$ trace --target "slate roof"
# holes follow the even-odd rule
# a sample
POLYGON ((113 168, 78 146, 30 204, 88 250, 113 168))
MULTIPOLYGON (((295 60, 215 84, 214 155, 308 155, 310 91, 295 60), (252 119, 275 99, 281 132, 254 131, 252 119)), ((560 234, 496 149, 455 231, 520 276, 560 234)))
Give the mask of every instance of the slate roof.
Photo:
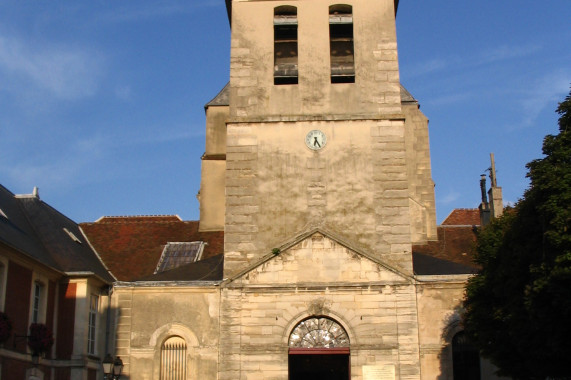
POLYGON ((413 252, 413 263, 414 273, 417 275, 443 275, 466 274, 473 274, 477 272, 477 268, 446 260, 441 259, 431 256, 415 252, 413 252))
POLYGON ((418 103, 418 102, 406 88, 401 84, 400 83, 401 101, 403 103, 418 103))
POLYGON ((209 102, 205 105, 205 108, 208 108, 210 106, 229 106, 230 83, 228 82, 220 92, 209 102))
MULTIPOLYGON (((202 241, 206 242, 202 255, 202 259, 207 259, 222 253, 224 240, 222 231, 198 232, 199 221, 183 221, 177 216, 127 216, 125 217, 104 217, 93 223, 80 223, 81 228, 113 274, 120 281, 135 281, 148 278, 155 272, 165 245, 170 242, 187 242, 202 241)), ((154 278, 158 281, 169 273, 169 281, 175 281, 171 272, 178 269, 174 269, 157 274, 154 278)), ((193 279, 184 276, 183 270, 175 272, 181 275, 177 280, 188 281, 193 279)), ((190 266, 198 263, 186 264, 190 266)))
POLYGON ((0 184, 0 207, 4 215, 0 215, 0 241, 27 256, 62 273, 92 272, 106 282, 110 283, 114 280, 90 246, 76 223, 43 201, 37 195, 15 195, 0 184))
POLYGON ((473 258, 476 252, 476 228, 471 226, 460 226, 442 225, 437 227, 437 232, 438 240, 429 242, 423 245, 413 245, 412 249, 413 253, 413 267, 415 274, 421 275, 428 274, 459 274, 458 270, 464 273, 474 273, 478 269, 477 265, 473 262, 473 258), (430 261, 426 257, 432 258, 430 261))
POLYGON ((224 254, 219 254, 218 255, 207 258, 166 271, 161 272, 139 279, 139 281, 217 281, 221 281, 223 277, 224 254))

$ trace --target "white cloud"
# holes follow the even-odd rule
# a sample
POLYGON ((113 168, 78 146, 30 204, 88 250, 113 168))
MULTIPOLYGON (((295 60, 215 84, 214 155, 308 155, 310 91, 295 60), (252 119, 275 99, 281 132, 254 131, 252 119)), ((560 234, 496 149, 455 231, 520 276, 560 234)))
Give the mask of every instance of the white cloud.
POLYGON ((495 47, 472 55, 461 56, 453 55, 431 59, 416 66, 410 69, 406 69, 408 76, 412 77, 419 76, 451 69, 451 68, 460 69, 472 68, 517 58, 520 59, 523 57, 530 56, 541 50, 541 46, 537 45, 511 46, 504 45, 495 47))
POLYGON ((20 188, 31 188, 40 184, 44 185, 48 184, 60 187, 67 187, 75 183, 80 176, 82 167, 84 166, 84 158, 78 155, 70 159, 64 160, 60 157, 49 161, 42 161, 36 160, 28 162, 19 162, 8 167, 0 167, 0 171, 9 178, 10 182, 15 184, 20 188))
POLYGON ((469 92, 465 92, 463 93, 458 93, 448 94, 440 96, 435 96, 431 98, 427 99, 426 103, 436 106, 446 106, 467 101, 474 96, 469 92))
POLYGON ((121 147, 141 145, 166 143, 184 140, 190 140, 195 138, 204 136, 205 132, 203 127, 195 128, 185 125, 180 127, 173 127, 166 129, 160 126, 148 127, 143 126, 131 127, 125 129, 131 132, 137 131, 135 135, 116 136, 109 139, 113 147, 121 147))
POLYGON ((70 47, 50 44, 38 46, 17 38, 0 36, 0 80, 13 83, 11 87, 6 89, 11 92, 24 91, 32 86, 32 90, 45 90, 51 95, 61 99, 75 99, 93 95, 98 85, 98 77, 101 72, 101 57, 97 54, 81 49, 75 49, 70 47))
POLYGON ((442 198, 441 198, 437 201, 442 204, 448 204, 452 203, 456 201, 460 198, 460 194, 459 193, 455 191, 452 191, 450 192, 442 198))
POLYGON ((449 58, 438 58, 427 61, 417 65, 409 69, 408 68, 404 69, 408 76, 412 78, 418 76, 420 76, 439 71, 444 70, 451 64, 452 58, 448 57, 449 58))
POLYGON ((525 128, 534 125, 541 112, 548 106, 552 106, 554 112, 557 103, 561 102, 569 92, 569 88, 571 81, 571 70, 566 68, 564 69, 553 70, 536 80, 526 83, 526 88, 522 91, 523 95, 521 101, 522 119, 518 126, 511 129, 525 128))
POLYGON ((532 55, 538 52, 542 48, 538 45, 512 46, 499 46, 479 54, 479 56, 472 60, 470 66, 478 66, 516 58, 521 58, 532 55))

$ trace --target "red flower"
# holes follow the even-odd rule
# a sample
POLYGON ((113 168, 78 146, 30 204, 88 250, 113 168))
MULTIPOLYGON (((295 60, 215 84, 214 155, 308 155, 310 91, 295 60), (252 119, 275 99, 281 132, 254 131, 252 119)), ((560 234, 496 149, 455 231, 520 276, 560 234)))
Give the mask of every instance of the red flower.
POLYGON ((0 312, 0 343, 2 343, 6 341, 10 336, 12 331, 12 324, 10 320, 7 315, 3 312, 0 312))
POLYGON ((40 355, 39 354, 47 352, 52 346, 54 342, 52 331, 44 324, 32 323, 30 326, 30 331, 28 339, 28 345, 34 354, 40 355))

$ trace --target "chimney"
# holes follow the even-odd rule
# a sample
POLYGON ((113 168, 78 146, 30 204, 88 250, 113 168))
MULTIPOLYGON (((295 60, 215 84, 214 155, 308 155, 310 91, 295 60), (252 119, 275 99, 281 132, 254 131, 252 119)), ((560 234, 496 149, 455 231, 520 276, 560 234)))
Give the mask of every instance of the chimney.
POLYGON ((490 154, 491 164, 490 171, 491 187, 488 193, 489 200, 490 204, 490 209, 491 217, 494 218, 500 217, 503 213, 503 205, 502 188, 497 186, 496 172, 495 165, 494 154, 492 153, 490 154))
POLYGON ((480 205, 479 204, 480 224, 482 227, 488 224, 490 220, 490 211, 488 202, 486 194, 486 175, 482 173, 480 180, 480 185, 482 201, 480 205))

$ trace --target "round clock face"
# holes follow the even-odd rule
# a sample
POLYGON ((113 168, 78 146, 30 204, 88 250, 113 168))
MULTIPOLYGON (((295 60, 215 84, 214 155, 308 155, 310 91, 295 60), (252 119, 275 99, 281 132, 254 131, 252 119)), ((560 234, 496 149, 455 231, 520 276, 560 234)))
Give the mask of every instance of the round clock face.
POLYGON ((305 142, 308 148, 309 148, 313 150, 319 150, 323 148, 326 144, 326 137, 324 133, 322 131, 318 130, 312 130, 306 135, 305 142))

